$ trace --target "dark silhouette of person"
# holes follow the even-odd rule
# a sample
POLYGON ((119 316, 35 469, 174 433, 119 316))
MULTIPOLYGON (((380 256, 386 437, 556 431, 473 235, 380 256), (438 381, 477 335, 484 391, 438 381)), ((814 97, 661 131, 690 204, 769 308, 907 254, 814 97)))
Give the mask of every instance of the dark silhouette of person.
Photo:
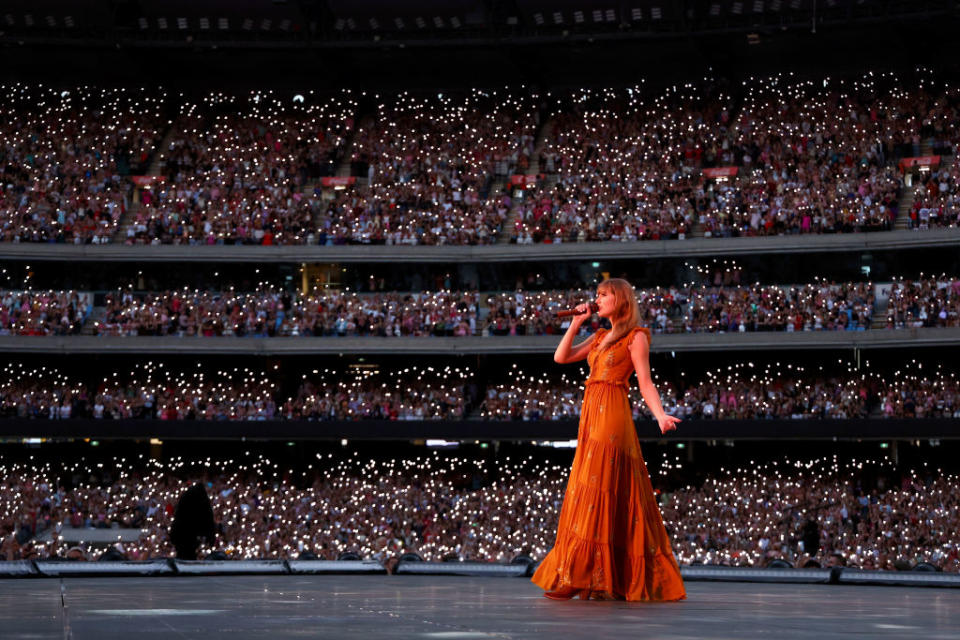
POLYGON ((198 547, 202 538, 211 543, 215 540, 215 524, 212 506, 203 486, 199 484, 195 484, 182 495, 175 508, 173 521, 170 530, 170 539, 176 551, 176 558, 183 560, 196 560, 198 547))
POLYGON ((804 551, 811 557, 815 556, 819 550, 820 544, 820 532, 818 524, 813 518, 806 520, 803 530, 802 538, 804 545, 804 551))

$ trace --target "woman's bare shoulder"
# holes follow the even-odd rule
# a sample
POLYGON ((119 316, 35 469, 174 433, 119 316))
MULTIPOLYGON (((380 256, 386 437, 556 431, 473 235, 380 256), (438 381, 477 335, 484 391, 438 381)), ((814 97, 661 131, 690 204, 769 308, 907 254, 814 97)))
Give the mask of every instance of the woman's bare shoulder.
POLYGON ((649 345, 651 340, 651 335, 649 329, 638 326, 631 330, 632 336, 628 342, 628 346, 632 349, 641 347, 645 345, 649 345))

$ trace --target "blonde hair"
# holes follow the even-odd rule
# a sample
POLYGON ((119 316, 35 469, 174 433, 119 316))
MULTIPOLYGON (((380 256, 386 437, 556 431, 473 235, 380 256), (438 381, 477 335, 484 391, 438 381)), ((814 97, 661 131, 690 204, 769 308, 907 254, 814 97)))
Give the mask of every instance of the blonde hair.
POLYGON ((610 342, 618 340, 624 335, 635 327, 639 326, 641 316, 639 306, 633 286, 626 280, 619 278, 611 278, 601 282, 597 287, 597 291, 605 291, 614 295, 614 310, 610 318, 612 325, 610 342))

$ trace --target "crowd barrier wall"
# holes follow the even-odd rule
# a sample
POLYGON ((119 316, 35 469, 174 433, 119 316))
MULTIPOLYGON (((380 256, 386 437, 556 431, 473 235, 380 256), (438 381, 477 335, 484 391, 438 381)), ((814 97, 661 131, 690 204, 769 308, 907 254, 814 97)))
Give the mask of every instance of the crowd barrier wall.
MULTIPOLYGON (((46 438, 139 439, 154 438, 203 440, 249 438, 273 440, 403 440, 440 439, 454 441, 490 440, 517 441, 556 441, 571 440, 577 438, 578 424, 575 420, 541 421, 488 421, 476 420, 396 421, 375 419, 351 421, 196 421, 72 419, 66 420, 36 420, 11 418, 0 420, 0 438, 46 438)), ((662 436, 653 420, 637 420, 637 432, 641 441, 816 439, 854 440, 867 439, 960 439, 960 419, 948 418, 925 419, 853 419, 685 420, 680 425, 678 431, 662 436)))
MULTIPOLYGON (((112 336, 82 336, 0 336, 0 353, 99 354, 217 355, 242 354, 257 356, 295 355, 392 354, 416 356, 495 354, 543 354, 545 358, 555 353, 560 335, 530 336, 402 337, 282 337, 264 338, 242 337, 112 336)), ((651 352, 780 351, 819 349, 885 349, 954 346, 960 345, 960 327, 916 328, 899 330, 776 332, 653 334, 651 352)))
POLYGON ((171 262, 266 263, 314 262, 337 263, 443 263, 530 262, 564 260, 633 259, 668 259, 727 255, 873 251, 954 246, 960 241, 960 228, 902 230, 824 235, 789 235, 770 237, 712 238, 629 242, 598 242, 519 245, 501 244, 472 246, 468 245, 411 246, 391 245, 270 245, 78 245, 39 243, 4 243, 0 248, 0 259, 17 259, 37 261, 171 262))

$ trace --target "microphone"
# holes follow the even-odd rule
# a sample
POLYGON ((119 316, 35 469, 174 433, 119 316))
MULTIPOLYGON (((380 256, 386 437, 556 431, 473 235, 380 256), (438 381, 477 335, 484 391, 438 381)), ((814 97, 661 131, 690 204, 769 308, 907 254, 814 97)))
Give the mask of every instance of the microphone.
MULTIPOLYGON (((558 318, 564 318, 572 316, 579 315, 575 309, 571 309, 569 310, 563 310, 556 313, 555 316, 558 318)), ((592 301, 588 303, 588 308, 591 313, 596 313, 599 309, 598 305, 592 301)))

